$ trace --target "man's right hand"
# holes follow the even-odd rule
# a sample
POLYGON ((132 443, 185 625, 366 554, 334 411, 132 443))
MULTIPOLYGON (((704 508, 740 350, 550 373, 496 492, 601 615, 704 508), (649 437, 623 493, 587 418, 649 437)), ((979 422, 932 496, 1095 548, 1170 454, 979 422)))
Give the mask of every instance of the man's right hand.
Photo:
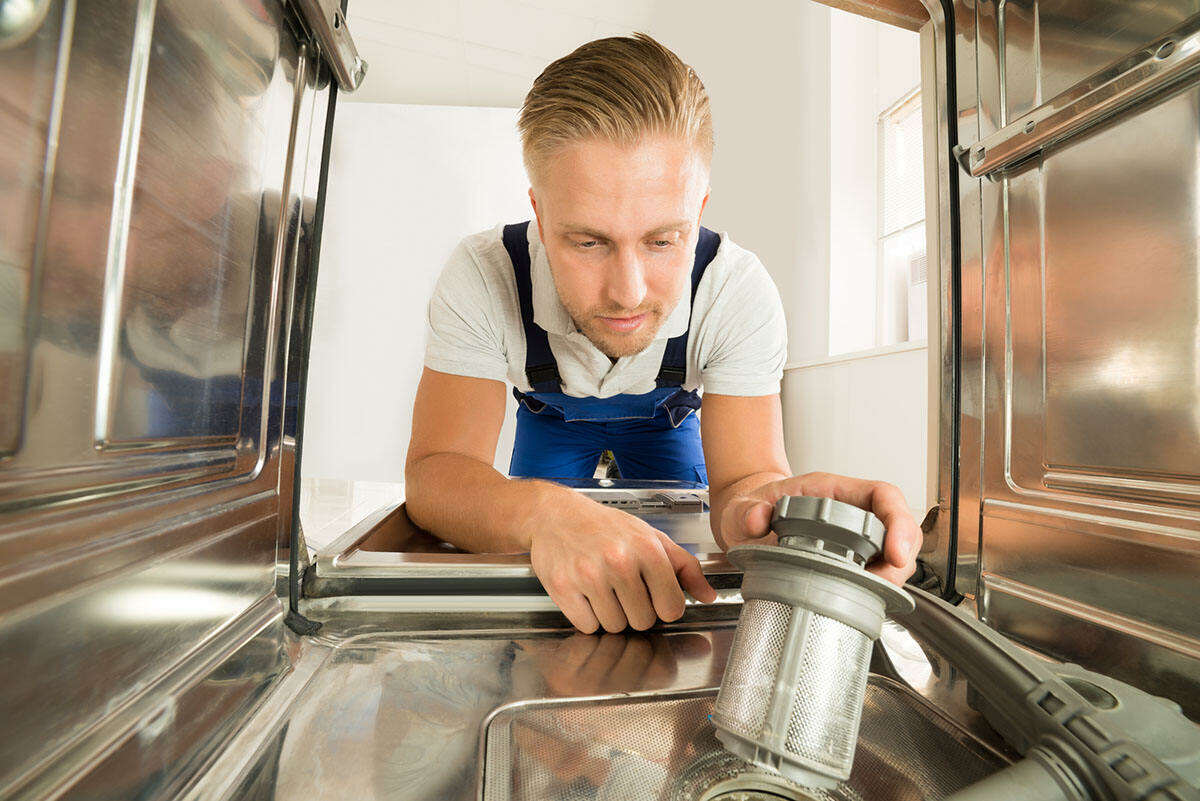
POLYGON ((538 523, 529 540, 532 568, 553 601, 580 632, 592 633, 602 626, 608 632, 620 632, 628 626, 638 630, 648 629, 659 619, 669 622, 681 618, 685 607, 684 590, 703 603, 716 600, 716 593, 703 576, 698 560, 660 531, 633 515, 601 504, 572 492, 537 516, 538 523))

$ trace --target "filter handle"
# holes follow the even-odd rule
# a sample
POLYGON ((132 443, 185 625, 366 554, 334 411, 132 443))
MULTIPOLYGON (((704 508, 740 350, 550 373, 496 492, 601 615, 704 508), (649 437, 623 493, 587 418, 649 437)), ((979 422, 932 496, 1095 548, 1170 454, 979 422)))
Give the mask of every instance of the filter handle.
POLYGON ((853 505, 828 498, 804 496, 785 496, 776 503, 771 525, 779 540, 780 546, 808 549, 812 549, 815 543, 821 543, 819 549, 851 554, 854 561, 864 565, 882 551, 885 532, 884 524, 874 514, 853 505))

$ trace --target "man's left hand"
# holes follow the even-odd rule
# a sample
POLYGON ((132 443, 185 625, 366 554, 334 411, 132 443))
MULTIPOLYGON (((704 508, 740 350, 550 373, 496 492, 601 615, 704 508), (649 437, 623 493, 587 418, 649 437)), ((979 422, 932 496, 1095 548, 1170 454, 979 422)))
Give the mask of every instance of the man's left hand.
POLYGON ((741 496, 732 498, 726 505, 721 516, 721 534, 726 548, 744 544, 775 544, 776 536, 769 529, 775 503, 784 496, 802 496, 825 497, 852 504, 873 513, 883 522, 886 532, 882 556, 867 567, 869 571, 899 586, 915 571, 917 554, 922 543, 923 535, 901 491, 891 484, 824 473, 811 473, 769 482, 741 496))

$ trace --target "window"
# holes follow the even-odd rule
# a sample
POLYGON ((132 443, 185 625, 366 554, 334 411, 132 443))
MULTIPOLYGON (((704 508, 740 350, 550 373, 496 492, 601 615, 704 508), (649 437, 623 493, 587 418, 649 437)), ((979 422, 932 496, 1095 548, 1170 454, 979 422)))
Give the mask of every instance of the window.
POLYGON ((921 104, 919 85, 879 115, 877 130, 879 174, 878 245, 876 293, 876 346, 884 346, 926 338, 926 257, 921 104))
POLYGON ((841 356, 926 338, 924 277, 924 168, 923 164, 920 39, 916 33, 835 10, 830 12, 830 175, 829 308, 828 355, 841 356))

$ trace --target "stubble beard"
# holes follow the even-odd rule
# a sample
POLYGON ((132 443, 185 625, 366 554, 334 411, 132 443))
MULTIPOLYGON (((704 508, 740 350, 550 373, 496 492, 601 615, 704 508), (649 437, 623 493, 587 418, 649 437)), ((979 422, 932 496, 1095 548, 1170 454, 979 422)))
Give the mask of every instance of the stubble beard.
POLYGON ((613 359, 637 354, 649 347, 662 324, 663 316, 661 305, 656 304, 635 310, 593 309, 579 315, 568 306, 569 311, 577 329, 603 353, 613 359), (646 319, 636 331, 627 334, 613 331, 599 317, 629 317, 645 313, 646 319))

